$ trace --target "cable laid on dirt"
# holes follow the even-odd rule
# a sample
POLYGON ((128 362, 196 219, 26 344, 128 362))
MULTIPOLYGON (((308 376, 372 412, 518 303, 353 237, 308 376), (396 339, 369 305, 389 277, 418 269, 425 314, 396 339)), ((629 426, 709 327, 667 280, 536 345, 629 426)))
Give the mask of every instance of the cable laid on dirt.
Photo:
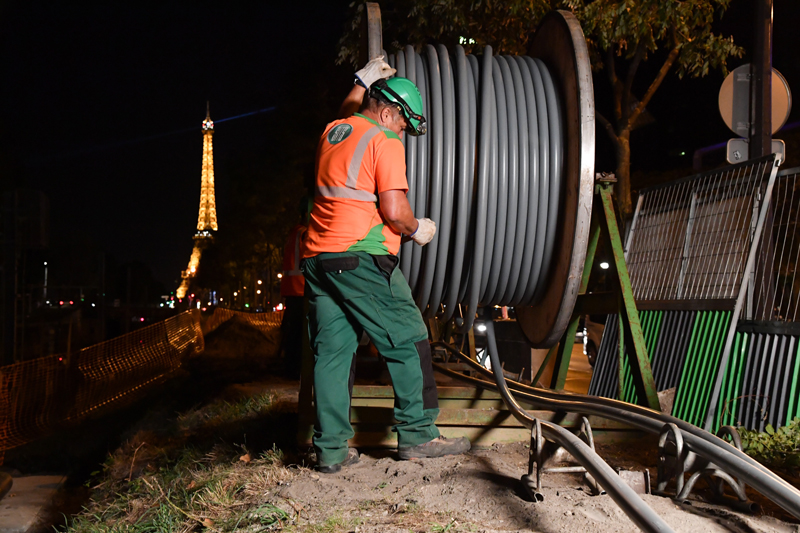
POLYGON ((546 286, 556 238, 564 162, 563 117, 558 93, 548 67, 539 59, 520 56, 493 56, 489 45, 479 59, 457 46, 452 57, 445 47, 427 45, 419 55, 409 46, 389 58, 389 63, 419 87, 428 117, 429 133, 421 137, 405 136, 409 201, 416 214, 437 220, 438 237, 423 248, 407 243, 401 247, 400 266, 410 284, 419 307, 431 317, 443 306, 444 321, 450 319, 459 304, 466 304, 464 328, 470 328, 478 305, 531 305, 546 286))
MULTIPOLYGON (((660 434, 666 423, 675 424, 681 430, 685 445, 696 454, 712 462, 728 473, 739 478, 794 516, 800 519, 800 491, 788 483, 746 454, 714 435, 675 417, 640 406, 606 398, 567 393, 559 393, 527 386, 513 381, 504 379, 518 396, 542 408, 559 411, 581 413, 618 421, 655 434, 660 434)), ((443 347, 474 369, 489 378, 498 379, 493 372, 483 367, 449 344, 438 342, 432 346, 443 347)), ((471 383, 494 388, 491 383, 464 376, 453 375, 471 383)), ((499 368, 499 358, 496 365, 492 359, 492 367, 499 368)), ((493 330, 487 323, 487 335, 490 328, 494 339, 493 330)), ((492 350, 490 341, 490 357, 492 350)))
MULTIPOLYGON (((648 532, 668 532, 673 531, 617 474, 600 456, 585 443, 566 429, 556 424, 540 420, 543 436, 557 443, 566 450, 587 470, 637 526, 648 532)), ((495 382, 494 386, 500 393, 509 410, 526 427, 531 428, 536 421, 516 401, 509 391, 504 375, 499 373, 493 375, 495 382)), ((493 368, 501 368, 494 335, 493 325, 490 321, 487 325, 487 336, 489 340, 489 354, 493 368)), ((438 365, 433 365, 439 370, 471 382, 480 380, 459 375, 438 365)))

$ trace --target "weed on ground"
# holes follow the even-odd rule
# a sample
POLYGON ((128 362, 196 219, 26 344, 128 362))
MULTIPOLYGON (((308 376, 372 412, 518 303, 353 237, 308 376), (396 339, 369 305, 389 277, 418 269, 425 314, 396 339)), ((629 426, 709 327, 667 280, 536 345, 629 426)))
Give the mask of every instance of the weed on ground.
POLYGON ((291 479, 303 466, 286 467, 282 450, 274 447, 255 454, 244 442, 243 428, 259 425, 266 427, 280 425, 287 408, 271 395, 266 394, 235 401, 218 401, 181 413, 157 429, 144 429, 135 433, 124 445, 109 456, 101 472, 97 472, 92 488, 92 500, 83 512, 58 530, 79 533, 211 531, 259 531, 290 526, 297 511, 264 500, 271 489, 291 479))

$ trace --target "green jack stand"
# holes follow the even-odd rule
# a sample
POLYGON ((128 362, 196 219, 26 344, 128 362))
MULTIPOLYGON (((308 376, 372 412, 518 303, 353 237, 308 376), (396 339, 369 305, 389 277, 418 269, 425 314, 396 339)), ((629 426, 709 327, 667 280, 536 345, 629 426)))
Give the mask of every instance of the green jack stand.
POLYGON ((595 202, 585 263, 576 304, 571 320, 559 344, 550 350, 533 380, 537 382, 550 360, 555 356, 555 365, 550 388, 563 391, 580 317, 587 314, 618 314, 620 335, 619 352, 620 397, 622 397, 626 356, 640 404, 660 411, 660 405, 641 326, 624 257, 624 250, 612 200, 612 187, 617 179, 612 175, 598 174, 595 186, 595 202), (613 253, 614 261, 610 266, 616 286, 612 292, 586 293, 601 235, 613 253), (626 351, 625 346, 631 347, 626 351))

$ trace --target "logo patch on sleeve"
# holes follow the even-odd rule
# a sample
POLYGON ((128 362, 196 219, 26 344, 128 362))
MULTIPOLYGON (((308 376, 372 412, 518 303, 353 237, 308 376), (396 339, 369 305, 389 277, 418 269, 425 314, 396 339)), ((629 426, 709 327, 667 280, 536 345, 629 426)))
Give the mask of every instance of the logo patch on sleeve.
POLYGON ((351 133, 353 129, 350 124, 339 124, 330 130, 327 136, 327 139, 330 144, 336 144, 346 139, 351 133))

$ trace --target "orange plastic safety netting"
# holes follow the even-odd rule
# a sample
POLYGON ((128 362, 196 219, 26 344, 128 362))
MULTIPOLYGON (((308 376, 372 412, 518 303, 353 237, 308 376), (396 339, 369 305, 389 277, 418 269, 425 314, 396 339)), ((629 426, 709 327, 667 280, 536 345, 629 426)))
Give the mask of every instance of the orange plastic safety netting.
POLYGON ((176 316, 133 332, 72 353, 54 355, 0 367, 0 465, 5 450, 31 441, 67 424, 78 422, 92 415, 117 408, 141 397, 153 385, 163 381, 179 368, 185 358, 203 351, 205 344, 203 337, 225 322, 235 319, 267 333, 279 328, 283 313, 249 313, 217 308, 212 315, 204 319, 198 310, 186 311, 176 316))

